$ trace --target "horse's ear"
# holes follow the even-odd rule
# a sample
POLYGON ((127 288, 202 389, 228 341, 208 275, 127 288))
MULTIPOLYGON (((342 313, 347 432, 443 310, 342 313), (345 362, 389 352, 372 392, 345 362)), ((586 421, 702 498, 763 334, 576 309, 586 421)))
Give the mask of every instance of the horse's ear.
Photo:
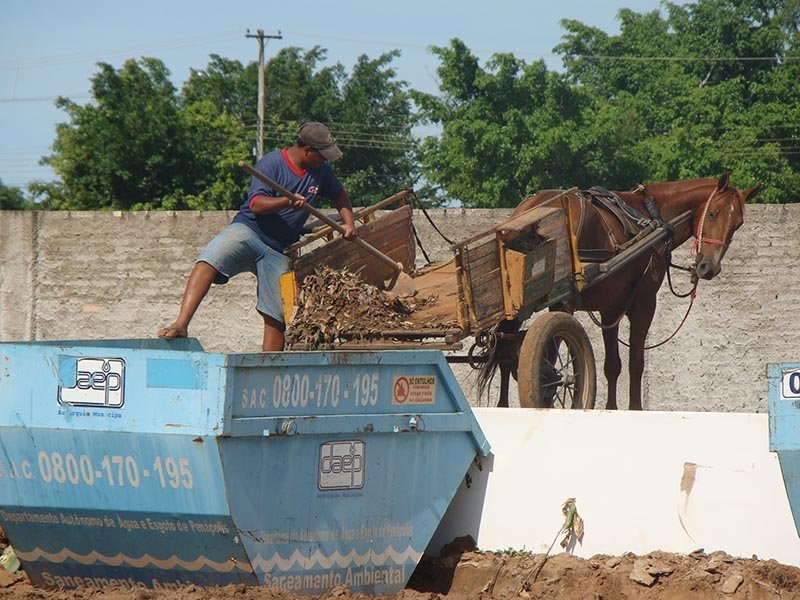
POLYGON ((729 182, 730 174, 729 172, 724 172, 720 177, 717 183, 717 192, 721 192, 725 190, 728 186, 729 182))
POLYGON ((743 192, 744 199, 744 203, 749 202, 753 198, 760 192, 762 188, 762 184, 760 183, 749 189, 743 192))

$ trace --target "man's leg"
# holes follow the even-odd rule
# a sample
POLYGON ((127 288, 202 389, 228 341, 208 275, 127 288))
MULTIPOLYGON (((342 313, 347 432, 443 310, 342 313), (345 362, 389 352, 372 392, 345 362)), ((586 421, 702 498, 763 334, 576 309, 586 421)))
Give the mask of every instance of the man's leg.
POLYGON ((264 333, 262 345, 262 351, 266 352, 277 351, 283 351, 285 342, 284 335, 284 324, 266 315, 262 314, 264 322, 264 333))
POLYGON ((202 261, 195 264, 188 280, 177 319, 173 324, 158 331, 158 336, 166 339, 183 338, 188 337, 188 326, 197 309, 209 290, 218 273, 216 269, 207 263, 202 261))
POLYGON ((283 320, 284 308, 280 288, 280 276, 288 270, 289 260, 286 256, 265 245, 263 253, 256 262, 256 271, 258 283, 257 291, 258 295, 257 309, 264 321, 264 333, 262 347, 263 352, 282 351, 285 345, 285 339, 284 335, 285 327, 283 320))

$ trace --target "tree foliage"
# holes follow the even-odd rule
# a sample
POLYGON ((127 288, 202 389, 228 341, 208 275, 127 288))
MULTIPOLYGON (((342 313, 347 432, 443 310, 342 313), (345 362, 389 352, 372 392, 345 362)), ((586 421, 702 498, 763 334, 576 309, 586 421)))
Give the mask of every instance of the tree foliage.
POLYGON ((0 210, 23 210, 30 207, 29 202, 27 201, 23 192, 20 188, 12 187, 8 187, 3 184, 2 180, 0 180, 0 210))
MULTIPOLYGON (((30 190, 51 207, 59 209, 215 209, 238 207, 245 195, 249 179, 237 165, 239 160, 253 160, 257 125, 257 66, 212 55, 206 69, 192 71, 179 93, 170 81, 170 73, 161 61, 151 58, 126 61, 120 70, 102 62, 92 80, 92 102, 81 105, 62 97, 57 102, 70 119, 57 127, 52 155, 45 159, 60 177, 60 183, 34 185, 30 190)), ((267 119, 265 130, 265 150, 293 143, 300 121, 318 120, 330 123, 347 157, 336 168, 357 204, 370 204, 414 182, 411 104, 405 83, 397 81, 395 71, 389 66, 397 53, 388 53, 372 61, 363 55, 349 76, 342 65, 324 66, 325 51, 317 47, 305 52, 298 48, 283 48, 265 68, 267 119), (382 140, 370 153, 363 150, 377 139, 382 140)))
POLYGON ((92 77, 92 95, 95 102, 81 106, 66 98, 60 98, 56 103, 69 115, 69 122, 57 125, 52 155, 45 160, 61 178, 61 184, 51 187, 49 201, 58 209, 131 209, 161 205, 163 201, 176 187, 184 184, 187 174, 183 167, 191 154, 185 144, 176 99, 176 91, 169 79, 169 72, 159 60, 146 58, 139 61, 128 60, 119 71, 108 64, 101 63, 99 72, 92 77))
POLYGON ((424 120, 442 127, 442 135, 425 140, 422 163, 424 175, 438 186, 438 194, 470 206, 514 206, 529 192, 540 188, 601 185, 622 190, 640 182, 714 176, 729 169, 740 186, 763 182, 766 188, 758 202, 800 202, 800 151, 800 63, 797 59, 800 4, 781 0, 701 0, 693 4, 664 3, 666 18, 657 11, 639 14, 625 8, 619 12, 620 34, 611 35, 577 21, 562 21, 566 33, 555 50, 564 57, 564 73, 548 72, 542 63, 527 64, 506 55, 496 55, 482 67, 460 40, 453 40, 448 47, 432 49, 440 57, 441 96, 416 95, 424 120))

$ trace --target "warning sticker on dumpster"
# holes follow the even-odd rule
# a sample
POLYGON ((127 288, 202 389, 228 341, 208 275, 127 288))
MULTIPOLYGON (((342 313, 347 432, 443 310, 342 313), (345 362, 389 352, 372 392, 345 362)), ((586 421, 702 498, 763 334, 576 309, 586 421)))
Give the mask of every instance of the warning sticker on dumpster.
POLYGON ((392 404, 397 405, 430 404, 435 404, 436 376, 400 376, 393 379, 392 404))

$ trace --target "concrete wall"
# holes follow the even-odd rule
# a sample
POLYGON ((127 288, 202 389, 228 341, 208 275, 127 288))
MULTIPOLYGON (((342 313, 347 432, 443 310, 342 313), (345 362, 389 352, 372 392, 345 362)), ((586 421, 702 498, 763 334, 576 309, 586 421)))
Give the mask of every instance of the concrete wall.
POLYGON ((470 534, 482 550, 524 549, 545 554, 564 521, 560 506, 572 497, 585 524, 585 539, 572 550, 575 555, 587 558, 598 554, 619 555, 628 551, 642 556, 657 550, 687 554, 701 548, 706 552, 723 551, 734 556, 776 560, 784 564, 800 566, 800 544, 776 453, 769 452, 768 415, 749 414, 583 411, 480 408, 474 411, 483 431, 492 446, 492 455, 469 468, 470 486, 462 484, 428 547, 434 554, 456 537, 470 534), (527 461, 520 457, 547 457, 527 461))
MULTIPOLYGON (((46 212, 0 212, 0 341, 148 337, 175 318, 185 281, 198 252, 234 215, 226 212, 46 212)), ((758 412, 766 411, 766 363, 800 360, 795 331, 800 292, 793 276, 800 251, 800 238, 795 233, 800 223, 800 205, 748 207, 745 225, 737 234, 717 280, 700 283, 698 299, 682 331, 670 343, 647 353, 643 403, 647 409, 758 412)), ((193 322, 191 331, 209 351, 230 352, 259 351, 263 324, 255 309, 255 278, 246 274, 212 291, 193 322)), ((504 220, 511 210, 438 209, 428 212, 443 233, 457 242, 504 220)), ((688 301, 674 299, 664 285, 649 342, 654 344, 671 334, 683 318, 688 301)), ((413 218, 424 246, 433 261, 452 258, 449 248, 418 211, 413 218)), ((598 406, 604 406, 605 390, 602 372, 602 342, 598 329, 585 317, 581 317, 592 339, 598 364, 598 406)), ((496 386, 492 397, 477 398, 468 368, 454 369, 473 405, 496 404, 496 386)), ((688 244, 674 255, 676 263, 689 263, 688 244)), ((689 288, 688 278, 677 272, 674 283, 683 291, 689 288)), ((620 380, 620 403, 626 405, 627 377, 620 380)))

